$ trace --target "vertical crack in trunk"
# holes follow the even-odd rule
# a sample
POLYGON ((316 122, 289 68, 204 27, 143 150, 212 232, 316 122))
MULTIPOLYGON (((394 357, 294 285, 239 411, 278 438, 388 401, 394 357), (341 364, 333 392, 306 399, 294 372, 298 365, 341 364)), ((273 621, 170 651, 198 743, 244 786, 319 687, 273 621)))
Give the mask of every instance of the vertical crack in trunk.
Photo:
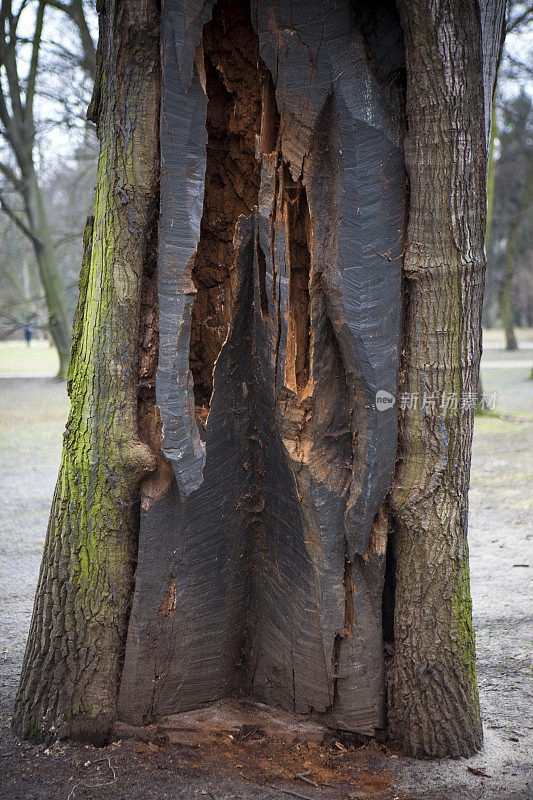
POLYGON ((269 71, 261 63, 262 95, 261 134, 261 153, 271 153, 279 148, 279 131, 280 117, 276 101, 275 88, 272 77, 269 71))
POLYGON ((266 284, 266 258, 259 241, 259 229, 257 229, 256 247, 257 249, 258 280, 260 303, 260 309, 263 320, 269 315, 269 308, 266 284))
POLYGON ((159 342, 159 307, 157 287, 157 265, 159 196, 154 200, 151 224, 148 226, 149 236, 141 286, 140 319, 138 338, 138 349, 139 355, 138 368, 137 422, 139 439, 148 446, 157 459, 157 468, 140 482, 141 507, 146 510, 166 494, 172 482, 173 472, 161 449, 162 435, 162 422, 156 399, 156 377, 158 364, 159 342))
MULTIPOLYGON (((260 60, 260 69, 262 88, 262 98, 261 123, 260 138, 258 142, 259 150, 257 157, 261 158, 263 154, 275 154, 278 163, 280 158, 280 140, 279 135, 280 117, 276 101, 275 88, 271 74, 260 60)), ((267 267, 265 254, 260 244, 259 225, 257 231, 257 240, 258 282, 261 314, 264 321, 270 314, 266 280, 267 267)), ((270 217, 270 252, 272 272, 272 299, 275 304, 276 280, 276 275, 274 251, 276 201, 274 201, 270 217)), ((277 198, 277 169, 276 171, 276 185, 273 198, 277 198)))
POLYGON ((344 619, 342 632, 335 635, 333 643, 332 661, 333 685, 333 695, 332 710, 334 711, 336 706, 338 695, 338 684, 342 644, 344 639, 352 634, 356 622, 355 617, 354 599, 355 595, 354 570, 353 563, 345 553, 343 580, 343 588, 345 605, 344 612, 344 619))
POLYGON ((306 191, 301 178, 296 181, 292 180, 288 165, 283 165, 283 205, 286 224, 289 255, 289 314, 287 340, 287 353, 285 375, 285 384, 300 397, 308 385, 310 377, 310 340, 311 336, 310 313, 310 293, 309 288, 311 265, 310 247, 311 227, 306 191))
MULTIPOLYGON (((204 179, 204 198, 199 214, 196 205, 182 202, 166 221, 160 297, 167 305, 161 310, 165 325, 171 317, 168 336, 162 325, 161 408, 179 479, 163 502, 143 517, 146 549, 139 560, 129 676, 123 681, 122 706, 130 719, 153 719, 162 714, 196 707, 226 694, 245 694, 303 712, 327 713, 329 722, 370 734, 382 722, 381 560, 351 555, 354 524, 344 514, 350 494, 363 493, 367 453, 372 458, 388 434, 374 431, 369 422, 368 382, 374 373, 392 373, 395 355, 383 357, 378 335, 382 310, 398 298, 388 284, 400 275, 367 247, 398 232, 394 215, 389 212, 404 189, 401 164, 387 135, 388 117, 367 125, 366 112, 351 95, 369 77, 363 55, 352 78, 324 93, 340 45, 327 24, 319 37, 305 28, 311 42, 292 40, 287 52, 282 40, 289 23, 282 3, 271 20, 254 7, 256 33, 245 0, 215 3, 211 22, 206 12, 191 41, 168 23, 165 100, 171 134, 180 125, 193 135, 176 149, 176 139, 162 134, 162 155, 167 155, 162 210, 178 197, 195 197, 204 179), (178 60, 195 51, 197 73, 190 88, 180 82, 174 47, 178 60), (367 291, 372 310, 372 330, 359 311, 367 291), (145 681, 158 677, 152 698, 138 699, 145 681), (304 44, 297 75, 288 62, 304 44), (183 401, 195 400, 184 422, 179 417, 183 401), (169 553, 168 563, 158 563, 161 547, 169 553), (318 55, 307 69, 307 47, 318 55), (190 158, 191 176, 184 177, 184 159, 190 158), (195 296, 189 294, 189 264, 195 296), (185 354, 179 344, 191 336, 185 354)), ((387 321, 381 348, 393 353, 394 315, 387 321)), ((347 34, 343 46, 352 54, 353 36, 347 34)), ((339 29, 350 20, 339 11, 339 29)))
POLYGON ((343 587, 345 599, 345 610, 343 632, 344 636, 351 634, 355 624, 354 597, 355 592, 353 563, 346 554, 345 559, 343 581, 343 587))
POLYGON ((260 180, 260 165, 256 158, 256 137, 260 135, 263 87, 258 66, 258 43, 250 19, 249 4, 243 0, 229 4, 216 3, 211 21, 204 27, 203 44, 208 102, 206 125, 208 135, 204 200, 198 247, 192 271, 192 278, 197 291, 192 311, 190 343, 190 367, 193 376, 196 413, 205 426, 209 412, 213 386, 213 371, 219 354, 228 334, 234 310, 235 288, 231 280, 236 258, 233 242, 235 228, 240 215, 249 216, 257 202, 260 180))

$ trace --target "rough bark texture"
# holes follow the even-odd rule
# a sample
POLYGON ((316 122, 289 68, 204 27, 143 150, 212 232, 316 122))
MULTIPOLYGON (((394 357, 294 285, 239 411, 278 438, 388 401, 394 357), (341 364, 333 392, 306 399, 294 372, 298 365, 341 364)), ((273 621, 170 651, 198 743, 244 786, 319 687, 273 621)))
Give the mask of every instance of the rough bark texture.
POLYGON ((157 464, 153 453, 139 439, 137 422, 138 331, 147 326, 141 319, 141 290, 144 274, 154 270, 155 244, 147 233, 153 231, 157 212, 159 74, 158 61, 158 11, 150 2, 131 0, 118 3, 110 0, 101 11, 100 56, 105 63, 93 105, 101 142, 94 221, 88 221, 68 380, 72 406, 64 438, 63 458, 52 507, 33 616, 14 713, 14 728, 24 736, 53 734, 97 742, 104 742, 116 714, 116 698, 131 598, 138 525, 137 484, 157 464))
MULTIPOLYGON (((410 212, 404 269, 405 285, 404 341, 399 391, 416 394, 421 402, 400 414, 399 460, 392 497, 395 515, 396 586, 394 616, 394 652, 388 676, 390 734, 416 756, 465 756, 480 747, 482 737, 477 689, 468 566, 467 531, 467 499, 473 419, 473 394, 477 387, 481 337, 480 325, 484 272, 486 133, 483 116, 482 46, 479 10, 474 2, 406 0, 399 3, 406 44, 408 137, 406 151, 410 184, 410 212), (447 409, 443 396, 456 398, 447 409)), ((501 27, 491 33, 500 42, 501 27)))
POLYGON ((390 4, 359 6, 356 13, 347 0, 330 7, 321 2, 228 1, 217 5, 167 0, 162 11, 163 88, 161 121, 162 191, 158 276, 160 343, 156 396, 163 424, 162 449, 175 473, 171 488, 143 501, 137 576, 119 703, 121 718, 141 723, 237 692, 297 711, 321 713, 333 725, 368 734, 385 725, 381 607, 387 520, 377 515, 391 481, 396 437, 396 411, 375 409, 376 391, 396 393, 405 180, 401 144, 402 36, 396 11, 390 4))

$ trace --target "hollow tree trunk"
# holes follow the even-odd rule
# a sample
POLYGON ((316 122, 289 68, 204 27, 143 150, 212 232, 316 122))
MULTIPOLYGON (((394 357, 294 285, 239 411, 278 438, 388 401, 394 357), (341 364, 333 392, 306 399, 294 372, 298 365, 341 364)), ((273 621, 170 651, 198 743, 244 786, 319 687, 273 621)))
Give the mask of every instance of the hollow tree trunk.
MULTIPOLYGON (((115 718, 141 724, 230 695, 245 695, 301 712, 314 712, 335 727, 370 735, 386 726, 382 607, 387 538, 392 523, 388 499, 396 455, 396 411, 407 190, 403 151, 405 108, 405 53, 401 21, 392 3, 255 0, 165 0, 161 12, 161 80, 157 68, 157 11, 137 0, 104 4, 96 96, 102 144, 92 250, 82 275, 70 377, 72 408, 15 715, 16 728, 24 734, 56 728, 62 734, 104 741, 115 718), (154 204, 160 186, 159 218, 154 204)), ((438 25, 411 2, 402 9, 408 49, 411 196, 403 375, 406 386, 476 387, 484 213, 483 83, 473 70, 481 65, 478 18, 469 4, 442 5, 438 25), (423 47, 411 48, 419 24, 423 47), (412 97, 428 98, 429 115, 412 97)), ((417 754, 466 752, 480 743, 464 536, 471 418, 405 415, 402 419, 402 467, 392 496, 398 532, 395 623, 396 643, 390 690, 392 730, 417 754), (424 737, 429 701, 437 703, 436 746, 424 737), (437 629, 446 658, 440 671, 434 665, 431 637, 437 629), (449 433, 456 474, 446 473, 444 431, 449 433), (453 692, 449 702, 439 689, 448 678, 453 692), (418 714, 406 712, 402 697, 417 706, 418 714), (423 670, 437 687, 431 696, 423 670)))
POLYGON ((401 100, 396 86, 404 64, 401 32, 395 10, 384 6, 374 29, 370 13, 351 14, 348 1, 332 9, 319 0, 306 4, 219 2, 192 26, 183 25, 176 0, 164 6, 162 25, 163 79, 161 143, 162 164, 159 272, 160 345, 156 395, 163 425, 162 447, 176 478, 143 501, 135 592, 119 700, 119 715, 136 724, 238 692, 297 711, 322 713, 331 724, 371 735, 385 724, 381 608, 386 530, 381 517, 370 534, 392 477, 397 419, 393 408, 376 411, 376 391, 396 392, 405 178, 401 148, 401 100))
POLYGON ((148 286, 155 268, 155 241, 158 188, 157 126, 160 82, 158 64, 158 12, 148 0, 119 3, 109 0, 101 17, 101 50, 106 63, 105 80, 98 86, 94 104, 101 143, 94 222, 87 225, 78 309, 76 313, 68 384, 72 405, 64 439, 63 455, 50 517, 33 616, 15 708, 14 728, 26 737, 51 732, 98 743, 104 741, 116 716, 116 700, 131 594, 138 525, 136 486, 140 478, 155 467, 155 458, 138 434, 138 369, 150 340, 150 320, 144 319, 141 298, 143 280, 148 286))

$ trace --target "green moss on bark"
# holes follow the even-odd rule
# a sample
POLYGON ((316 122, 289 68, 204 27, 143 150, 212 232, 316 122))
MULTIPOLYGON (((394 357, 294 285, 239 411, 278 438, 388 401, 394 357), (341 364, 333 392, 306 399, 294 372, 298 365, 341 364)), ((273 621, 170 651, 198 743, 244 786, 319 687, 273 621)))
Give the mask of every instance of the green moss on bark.
POLYGON ((455 615, 454 619, 456 632, 458 636, 461 655, 461 668, 463 672, 463 684, 466 689, 471 712, 474 718, 479 718, 480 712, 476 667, 475 634, 472 618, 472 604, 470 588, 469 565, 468 552, 463 557, 462 565, 457 576, 457 582, 452 591, 452 598, 455 615))
POLYGON ((71 408, 64 436, 63 454, 50 517, 36 599, 13 720, 16 731, 24 736, 66 736, 98 744, 105 743, 116 714, 116 703, 133 581, 138 529, 138 482, 157 465, 154 455, 139 439, 137 427, 137 381, 141 286, 152 237, 153 209, 158 197, 158 117, 159 89, 157 31, 159 13, 157 7, 131 0, 124 5, 107 0, 100 29, 106 44, 98 50, 106 55, 109 79, 101 86, 99 128, 101 140, 94 219, 88 221, 85 231, 79 302, 75 316, 68 380, 71 408))

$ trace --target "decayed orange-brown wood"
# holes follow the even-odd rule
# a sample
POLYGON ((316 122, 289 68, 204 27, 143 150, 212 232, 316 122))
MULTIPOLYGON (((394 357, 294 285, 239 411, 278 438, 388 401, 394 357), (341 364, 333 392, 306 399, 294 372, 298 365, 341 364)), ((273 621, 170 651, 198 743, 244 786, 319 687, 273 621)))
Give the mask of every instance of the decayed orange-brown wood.
POLYGON ((371 735, 385 724, 381 607, 387 522, 375 522, 380 534, 370 535, 391 480, 395 448, 396 412, 376 408, 376 391, 396 393, 405 188, 401 135, 402 34, 394 7, 384 3, 376 26, 343 1, 333 10, 318 1, 291 9, 284 3, 235 0, 204 7, 190 27, 182 26, 181 3, 176 0, 163 9, 162 192, 158 275, 160 344, 156 394, 163 425, 162 449, 176 476, 169 493, 142 512, 137 577, 118 707, 122 718, 139 724, 237 692, 302 712, 318 712, 330 724, 371 735))

